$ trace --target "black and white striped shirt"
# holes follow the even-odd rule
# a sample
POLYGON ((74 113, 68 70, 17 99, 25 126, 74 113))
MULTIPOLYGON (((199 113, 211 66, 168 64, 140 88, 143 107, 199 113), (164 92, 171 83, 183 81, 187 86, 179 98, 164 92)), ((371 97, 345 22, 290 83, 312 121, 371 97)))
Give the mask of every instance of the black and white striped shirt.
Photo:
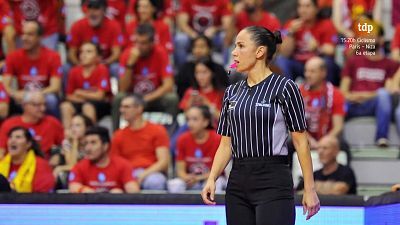
POLYGON ((296 84, 291 80, 279 75, 272 74, 259 83, 251 87, 248 86, 246 79, 238 82, 230 86, 226 89, 223 101, 223 106, 217 130, 218 134, 231 137, 231 149, 235 158, 254 157, 260 157, 276 155, 287 155, 288 153, 286 141, 288 137, 288 131, 301 131, 306 129, 306 125, 303 99, 296 84))

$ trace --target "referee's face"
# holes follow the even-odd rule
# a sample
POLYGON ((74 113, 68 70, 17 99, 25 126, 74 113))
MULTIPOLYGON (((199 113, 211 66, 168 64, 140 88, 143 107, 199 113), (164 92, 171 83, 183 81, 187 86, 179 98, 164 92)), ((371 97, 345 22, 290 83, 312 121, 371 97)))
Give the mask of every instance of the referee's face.
POLYGON ((235 47, 232 52, 233 59, 237 66, 236 70, 239 72, 244 72, 248 71, 252 68, 253 68, 256 63, 257 59, 256 57, 257 55, 257 48, 254 42, 251 38, 251 34, 246 30, 245 29, 241 31, 240 31, 236 38, 235 47))

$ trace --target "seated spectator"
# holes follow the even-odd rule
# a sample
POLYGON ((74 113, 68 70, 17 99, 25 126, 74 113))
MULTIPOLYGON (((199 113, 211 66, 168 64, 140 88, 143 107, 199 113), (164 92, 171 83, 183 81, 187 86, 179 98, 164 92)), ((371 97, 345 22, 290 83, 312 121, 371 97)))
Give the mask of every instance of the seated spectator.
MULTIPOLYGON (((127 9, 127 5, 129 0, 107 0, 106 17, 110 19, 117 21, 122 29, 124 29, 126 25, 125 21, 127 9)), ((88 0, 82 0, 81 2, 82 8, 82 10, 85 14, 87 11, 87 4, 88 0)))
POLYGON ((81 112, 95 123, 103 116, 110 113, 110 106, 109 97, 111 93, 109 81, 110 79, 107 67, 100 63, 99 47, 95 44, 90 42, 84 42, 80 48, 80 64, 72 68, 69 74, 66 95, 66 100, 60 106, 62 117, 64 127, 69 127, 73 115, 81 112))
MULTIPOLYGON (((212 60, 212 43, 210 39, 203 35, 200 35, 193 39, 191 47, 192 59, 183 64, 179 69, 178 73, 175 77, 175 80, 177 88, 177 92, 181 100, 186 90, 194 84, 195 80, 195 65, 197 61, 202 60, 212 60)), ((215 73, 219 75, 215 77, 217 78, 219 83, 225 88, 229 85, 229 79, 224 67, 214 62, 215 73)))
POLYGON ((63 29, 63 28, 60 29, 61 20, 62 16, 62 10, 63 6, 62 1, 53 1, 41 0, 29 1, 13 0, 9 0, 12 12, 14 24, 18 35, 24 35, 23 28, 23 24, 27 21, 36 20, 43 25, 43 30, 41 42, 44 46, 53 50, 57 50, 57 47, 59 39, 59 31, 63 29))
POLYGON ((134 94, 123 98, 120 108, 122 117, 129 123, 127 127, 116 131, 112 140, 112 153, 129 160, 134 169, 134 174, 142 189, 157 190, 164 190, 166 186, 166 174, 170 160, 169 149, 169 138, 166 129, 161 125, 157 125, 149 122, 144 119, 142 114, 145 106, 145 102, 142 96, 134 94))
MULTIPOLYGON (((100 46, 102 55, 101 62, 105 64, 109 67, 110 73, 113 77, 117 77, 118 71, 118 60, 120 56, 122 46, 124 43, 124 39, 121 28, 117 21, 109 19, 105 16, 106 12, 107 4, 106 0, 86 0, 87 8, 86 17, 75 22, 72 26, 69 34, 67 38, 68 48, 69 46, 68 55, 68 60, 73 65, 78 65, 80 62, 78 56, 78 51, 81 45, 86 42, 92 42, 100 46)), ((69 70, 69 66, 68 65, 63 69, 66 74, 69 70)))
POLYGON ((226 0, 183 0, 180 5, 180 9, 177 16, 177 26, 180 31, 176 33, 174 43, 175 41, 174 61, 178 68, 187 61, 188 50, 190 46, 190 40, 195 38, 201 34, 206 36, 213 41, 216 50, 221 51, 232 43, 234 32, 234 24, 229 2, 226 0))
POLYGON ((52 164, 57 165, 54 169, 53 174, 56 178, 61 174, 68 172, 72 169, 79 160, 83 159, 84 155, 84 137, 85 133, 93 124, 92 120, 86 116, 82 114, 77 114, 72 117, 70 126, 67 129, 65 133, 66 138, 62 141, 62 148, 60 153, 57 158, 57 162, 52 164))
POLYGON ((392 59, 398 62, 400 62, 400 25, 399 23, 396 27, 395 33, 391 43, 391 55, 392 59))
POLYGON ((15 40, 16 32, 13 23, 11 10, 9 4, 7 0, 0 0, 0 21, 1 19, 0 28, 0 38, 5 48, 3 51, 3 46, 0 46, 0 74, 4 65, 4 60, 6 55, 14 50, 15 50, 16 46, 15 40))
MULTIPOLYGON (((171 0, 159 0, 156 2, 157 10, 157 18, 161 19, 172 28, 174 26, 175 16, 175 3, 171 0)), ((128 13, 132 19, 136 19, 136 11, 135 7, 137 0, 129 0, 128 7, 128 13)))
MULTIPOLYGON (((190 130, 182 134, 178 139, 176 154, 176 160, 177 174, 178 178, 168 181, 169 192, 178 192, 186 190, 201 190, 209 175, 214 157, 220 142, 221 136, 216 133, 212 125, 212 115, 207 106, 191 106, 186 112, 187 122, 190 130)), ((217 179, 216 186, 216 191, 220 192, 224 190, 226 186, 226 178, 222 176, 217 179)))
POLYGON ((136 29, 139 24, 147 23, 152 25, 154 27, 155 33, 154 41, 156 45, 159 45, 165 48, 168 53, 173 53, 173 47, 172 40, 168 24, 167 24, 161 19, 157 17, 159 0, 137 0, 135 4, 135 9, 136 19, 127 24, 126 32, 128 37, 127 39, 129 43, 127 44, 133 44, 135 41, 135 33, 136 29))
MULTIPOLYGON (((318 194, 327 195, 337 195, 356 194, 357 189, 357 185, 355 176, 353 171, 350 167, 339 164, 336 160, 336 158, 340 150, 338 140, 333 136, 325 136, 319 140, 318 145, 318 151, 319 159, 323 166, 323 168, 314 172, 315 188, 318 194)), ((304 186, 303 180, 298 185, 297 190, 303 190, 304 186)))
POLYGON ((4 120, 5 119, 6 119, 9 113, 9 106, 10 100, 9 96, 4 87, 2 82, 0 82, 0 126, 4 120))
MULTIPOLYGON (((13 102, 17 108, 16 112, 20 112, 20 106, 24 93, 24 89, 29 84, 33 84, 41 86, 43 95, 44 93, 46 100, 47 108, 50 114, 58 118, 59 116, 59 102, 58 95, 61 89, 61 60, 58 53, 41 45, 40 41, 43 34, 43 29, 37 21, 27 21, 23 24, 22 33, 22 49, 19 49, 9 54, 6 60, 6 66, 4 70, 4 78, 3 82, 6 90, 9 94, 13 102), (12 80, 14 77, 17 81, 17 89, 13 89, 12 80)), ((14 105, 11 109, 14 114, 14 105)))
POLYGON ((97 193, 101 192, 116 193, 134 193, 139 191, 139 187, 133 175, 133 171, 128 161, 117 156, 109 156, 110 142, 109 131, 103 127, 91 127, 86 131, 84 145, 85 159, 83 159, 75 165, 69 175, 69 191, 72 193, 97 193))
MULTIPOLYGON (((385 57, 380 50, 383 43, 382 30, 370 35, 369 39, 376 39, 374 49, 361 48, 366 55, 356 55, 348 59, 342 73, 340 88, 346 100, 346 119, 363 116, 376 116, 376 127, 377 127, 375 140, 377 145, 381 147, 387 147, 389 143, 388 137, 389 127, 391 121, 392 111, 392 102, 389 90, 391 86, 391 79, 399 67, 398 63, 395 62, 390 59, 385 57)), ((369 44, 364 42, 364 45, 369 44)), ((376 29, 380 29, 378 26, 376 29)))
POLYGON ((136 30, 136 40, 135 45, 125 50, 122 55, 120 61, 120 75, 119 88, 121 93, 116 96, 113 103, 112 114, 114 122, 114 129, 118 129, 119 115, 119 106, 122 98, 128 93, 134 93, 143 95, 146 102, 146 111, 160 111, 168 113, 172 115, 177 115, 177 111, 178 98, 173 92, 172 94, 174 81, 172 73, 172 67, 169 61, 167 52, 161 46, 154 44, 154 36, 155 32, 153 27, 148 24, 140 24, 136 30))
POLYGON ((9 130, 7 143, 8 147, 8 153, 0 162, 0 173, 8 179, 13 190, 20 193, 45 192, 51 192, 54 187, 54 178, 52 175, 51 167, 49 166, 47 161, 42 158, 43 154, 40 150, 36 142, 28 129, 17 126, 9 130))
POLYGON ((236 30, 239 31, 246 27, 255 25, 258 26, 262 26, 273 32, 279 30, 280 30, 281 26, 280 21, 272 14, 271 14, 264 9, 264 0, 241 0, 242 5, 241 9, 236 16, 235 21, 236 19, 236 30))
POLYGON ((304 67, 304 63, 313 56, 319 55, 323 56, 327 66, 327 80, 335 85, 339 85, 339 69, 334 60, 335 47, 337 40, 337 34, 334 25, 330 19, 318 19, 318 6, 316 0, 298 0, 298 4, 297 8, 298 18, 291 20, 286 24, 283 32, 284 38, 280 50, 280 55, 276 58, 276 63, 283 72, 284 75, 294 80, 298 77, 303 77, 304 67))
MULTIPOLYGON (((317 149, 318 140, 328 135, 334 136, 340 139, 344 126, 345 108, 345 102, 344 97, 338 88, 335 87, 330 83, 326 81, 326 76, 327 70, 326 65, 323 59, 319 57, 313 57, 307 61, 305 65, 305 83, 300 86, 300 90, 304 100, 306 120, 307 120, 307 130, 309 134, 309 141, 311 149, 317 149)), ((342 138, 341 143, 345 141, 342 138)), ((344 143, 340 146, 347 144, 344 143)), ((347 152, 349 150, 347 146, 347 152)))
POLYGON ((0 157, 1 159, 6 149, 9 149, 9 145, 7 148, 7 135, 12 128, 16 126, 22 126, 29 130, 35 141, 37 141, 44 153, 46 160, 50 157, 52 147, 61 145, 61 143, 64 137, 64 130, 60 122, 55 118, 45 114, 46 107, 45 102, 45 97, 41 91, 25 91, 22 100, 23 114, 6 119, 3 123, 0 129, 0 157))
POLYGON ((224 86, 218 82, 217 77, 222 75, 216 73, 217 71, 216 69, 217 65, 208 59, 197 61, 195 68, 195 81, 192 87, 186 90, 184 96, 180 102, 179 107, 184 111, 195 105, 206 105, 210 110, 214 118, 218 119, 219 117, 222 106, 222 101, 224 94, 224 86))

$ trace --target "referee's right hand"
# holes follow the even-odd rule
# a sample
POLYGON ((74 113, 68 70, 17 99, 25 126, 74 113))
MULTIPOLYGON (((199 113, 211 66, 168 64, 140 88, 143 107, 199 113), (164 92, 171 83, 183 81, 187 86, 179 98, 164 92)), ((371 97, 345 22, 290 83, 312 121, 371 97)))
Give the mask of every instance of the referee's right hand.
POLYGON ((212 179, 208 179, 205 186, 204 187, 201 193, 202 198, 204 203, 208 205, 214 205, 216 204, 215 199, 215 189, 216 191, 215 181, 212 179))

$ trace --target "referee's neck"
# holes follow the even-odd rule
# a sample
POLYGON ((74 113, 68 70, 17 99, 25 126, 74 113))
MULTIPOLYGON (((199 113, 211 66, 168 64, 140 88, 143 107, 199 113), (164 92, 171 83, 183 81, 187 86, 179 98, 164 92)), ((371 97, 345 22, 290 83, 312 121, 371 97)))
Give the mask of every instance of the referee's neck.
POLYGON ((248 75, 247 82, 250 87, 256 85, 262 81, 268 76, 272 74, 272 72, 269 67, 264 64, 264 62, 259 62, 261 61, 257 62, 255 66, 249 71, 248 75))

